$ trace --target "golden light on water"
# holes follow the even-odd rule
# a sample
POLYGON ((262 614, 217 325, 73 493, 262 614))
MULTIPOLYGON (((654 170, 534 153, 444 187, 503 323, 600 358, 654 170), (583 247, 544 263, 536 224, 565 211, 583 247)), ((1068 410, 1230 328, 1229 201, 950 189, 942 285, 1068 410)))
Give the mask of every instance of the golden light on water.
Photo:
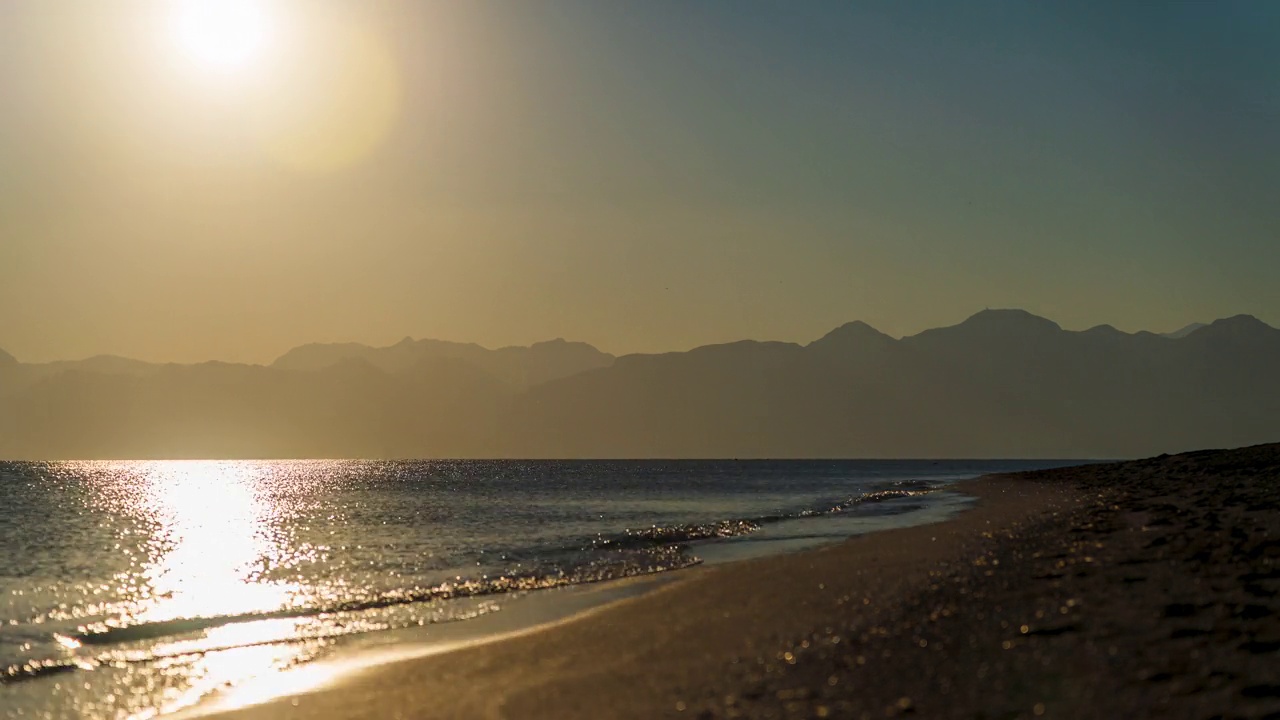
POLYGON ((300 590, 294 585, 255 581, 253 574, 280 554, 280 548, 270 540, 269 520, 273 509, 258 495, 253 465, 230 462, 156 462, 148 475, 150 514, 163 525, 158 539, 167 550, 144 572, 152 593, 151 605, 137 615, 137 621, 156 622, 170 619, 245 614, 287 606, 300 590))
MULTIPOLYGON (((142 573, 147 599, 123 622, 127 625, 233 616, 250 617, 288 607, 305 600, 305 590, 293 583, 266 580, 259 575, 271 565, 280 561, 285 551, 274 538, 275 517, 280 511, 267 491, 273 479, 261 463, 176 461, 143 463, 135 467, 141 485, 135 512, 150 520, 156 552, 142 573)), ((189 706, 214 691, 253 679, 258 687, 271 687, 280 670, 292 665, 309 651, 295 641, 305 636, 309 618, 268 618, 213 626, 194 636, 157 645, 148 651, 165 673, 166 659, 175 660, 171 671, 180 674, 181 681, 162 709, 169 711, 189 706)))
MULTIPOLYGON (((359 666, 353 662, 323 662, 305 664, 280 672, 250 677, 228 689, 220 696, 211 701, 207 707, 208 713, 219 713, 263 703, 288 695, 307 692, 332 682, 359 666)), ((228 655, 222 662, 227 663, 226 674, 243 665, 246 658, 242 656, 228 655)), ((258 656, 253 660, 275 662, 270 655, 272 648, 244 648, 249 651, 258 651, 258 656)), ((196 689, 191 692, 191 697, 199 700, 201 693, 196 689)))
POLYGON ((127 625, 243 615, 246 621, 216 625, 191 636, 158 644, 147 651, 164 673, 166 661, 173 660, 172 672, 182 675, 178 691, 168 696, 158 709, 167 713, 193 707, 212 693, 226 692, 212 707, 223 710, 259 703, 292 692, 300 692, 322 685, 349 669, 340 664, 298 665, 315 653, 315 645, 297 641, 318 638, 317 625, 326 622, 310 616, 250 618, 300 604, 316 603, 315 591, 290 582, 272 581, 261 576, 271 567, 299 556, 283 547, 277 534, 287 501, 271 491, 281 491, 288 475, 268 463, 237 461, 170 461, 141 463, 135 467, 141 478, 139 513, 151 519, 158 553, 143 572, 150 599, 128 620, 127 625))
MULTIPOLYGON (((194 706, 212 693, 236 688, 233 701, 230 696, 217 702, 218 709, 230 709, 263 702, 290 692, 309 688, 298 683, 296 672, 281 671, 299 658, 297 647, 285 644, 261 644, 242 646, 218 652, 203 652, 194 666, 184 670, 188 673, 186 690, 173 697, 161 708, 161 712, 172 712, 194 706), (254 688, 254 692, 241 698, 240 688, 245 685, 254 688)), ((156 650, 158 654, 181 651, 181 647, 160 646, 156 650)), ((334 674, 325 674, 314 680, 317 685, 331 678, 334 674)))

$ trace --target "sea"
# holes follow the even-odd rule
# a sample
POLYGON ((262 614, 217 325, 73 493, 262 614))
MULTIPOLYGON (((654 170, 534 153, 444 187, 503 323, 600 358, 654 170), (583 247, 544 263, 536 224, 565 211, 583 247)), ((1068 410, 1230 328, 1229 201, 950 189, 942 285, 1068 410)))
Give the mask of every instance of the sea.
POLYGON ((1079 461, 346 461, 184 461, 0 463, 0 718, 142 719, 213 706, 247 688, 267 688, 260 700, 292 687, 278 680, 345 659, 356 664, 470 638, 532 626, 652 588, 695 566, 800 550, 869 532, 946 519, 972 501, 951 484, 981 475, 1070 465, 1079 461))

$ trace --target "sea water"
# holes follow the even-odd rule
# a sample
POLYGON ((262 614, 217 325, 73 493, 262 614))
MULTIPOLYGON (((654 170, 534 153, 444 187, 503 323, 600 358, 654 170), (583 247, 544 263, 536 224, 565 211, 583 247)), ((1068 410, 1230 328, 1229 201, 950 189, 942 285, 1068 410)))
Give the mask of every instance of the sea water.
POLYGON ((1070 464, 1044 461, 175 461, 159 462, 0 463, 0 718, 143 718, 187 708, 209 695, 332 655, 355 640, 382 637, 430 639, 433 631, 499 613, 523 597, 571 609, 584 602, 581 590, 603 581, 668 573, 697 564, 793 550, 867 531, 934 520, 964 504, 948 484, 979 475, 1070 464))

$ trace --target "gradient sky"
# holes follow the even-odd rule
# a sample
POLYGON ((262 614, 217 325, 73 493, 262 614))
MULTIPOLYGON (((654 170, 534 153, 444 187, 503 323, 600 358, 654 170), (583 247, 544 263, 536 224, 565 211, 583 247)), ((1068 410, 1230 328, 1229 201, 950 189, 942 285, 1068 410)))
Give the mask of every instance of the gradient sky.
POLYGON ((957 321, 984 307, 1022 307, 1079 330, 1100 323, 1158 331, 1243 312, 1280 326, 1280 3, 702 2, 388 2, 261 1, 271 22, 259 55, 237 71, 203 67, 175 40, 173 1, 8 0, 0 5, 0 347, 29 362, 112 353, 152 360, 263 362, 307 341, 394 342, 406 335, 505 345, 564 336, 616 353, 668 350, 743 338, 807 341, 856 318, 897 336, 957 321))

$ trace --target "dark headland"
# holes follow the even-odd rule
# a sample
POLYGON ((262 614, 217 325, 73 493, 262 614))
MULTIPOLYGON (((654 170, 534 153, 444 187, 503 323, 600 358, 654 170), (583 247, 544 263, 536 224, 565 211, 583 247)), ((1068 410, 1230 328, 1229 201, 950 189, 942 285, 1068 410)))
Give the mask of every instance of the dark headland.
POLYGON ((981 499, 975 508, 943 523, 876 533, 817 551, 686 571, 682 580, 577 619, 514 638, 365 671, 331 688, 238 711, 239 718, 765 718, 1276 717, 1280 710, 1280 444, 975 480, 964 487, 981 499))

